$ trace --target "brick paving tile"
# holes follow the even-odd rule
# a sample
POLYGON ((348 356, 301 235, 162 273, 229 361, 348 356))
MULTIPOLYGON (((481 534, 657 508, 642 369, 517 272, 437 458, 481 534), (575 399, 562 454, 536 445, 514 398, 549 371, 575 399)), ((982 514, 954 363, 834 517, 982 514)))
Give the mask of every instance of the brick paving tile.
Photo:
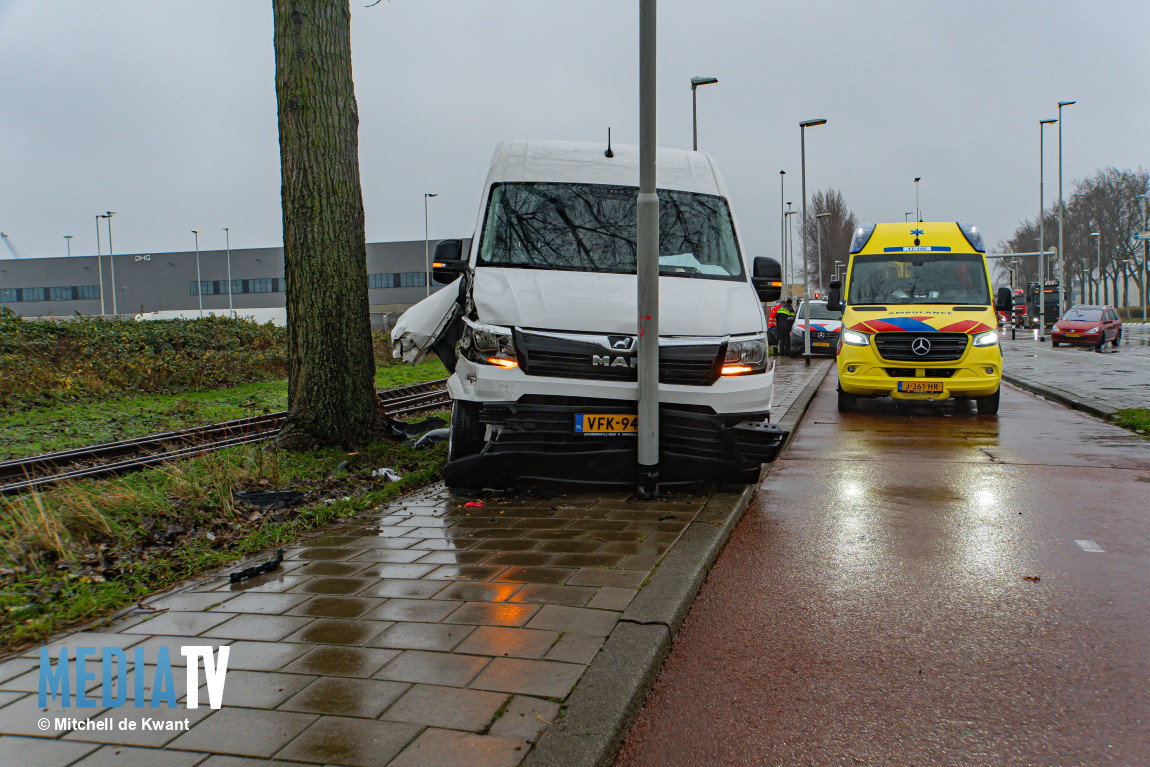
POLYGON ((296 558, 307 560, 341 560, 349 558, 353 552, 352 550, 344 547, 315 547, 308 548, 299 553, 296 558))
POLYGON ((489 581, 504 570, 504 566, 464 565, 444 565, 433 570, 426 576, 431 579, 448 579, 478 581, 489 581))
POLYGON ((517 566, 508 568, 498 576, 498 580, 503 581, 527 583, 539 583, 562 584, 572 576, 576 571, 570 568, 548 567, 521 567, 517 566))
POLYGON ((233 598, 234 595, 216 593, 192 592, 180 592, 178 593, 162 595, 151 599, 143 600, 145 604, 158 610, 165 610, 169 612, 219 610, 223 612, 231 612, 230 608, 226 610, 221 609, 223 604, 233 598))
POLYGON ((459 601, 451 601, 446 599, 428 600, 392 599, 373 610, 367 617, 372 619, 396 621, 431 622, 439 621, 463 603, 459 601))
POLYGON ((606 586, 621 588, 638 588, 647 577, 647 573, 642 571, 630 571, 608 570, 593 568, 584 568, 577 572, 566 581, 567 585, 606 586))
POLYGON ((549 722, 553 722, 559 711, 559 704, 548 700, 520 695, 514 695, 503 714, 492 726, 489 731, 491 735, 526 740, 532 742, 536 741, 549 722))
POLYGON ((475 543, 469 550, 473 551, 501 552, 526 551, 536 548, 538 541, 533 537, 526 537, 522 538, 509 539, 503 538, 486 538, 475 543))
MULTIPOLYGON (((314 677, 295 674, 257 671, 229 670, 226 679, 224 701, 226 709, 234 706, 269 709, 275 708, 313 681, 314 677)), ((206 700, 206 694, 200 694, 201 707, 206 700)))
MULTIPOLYGON (((169 663, 174 667, 186 667, 186 659, 180 652, 180 648, 185 645, 210 646, 215 651, 222 646, 234 644, 233 640, 198 637, 161 635, 150 637, 135 637, 143 640, 124 651, 130 664, 134 664, 137 650, 142 651, 144 663, 150 665, 157 665, 159 656, 159 648, 167 648, 169 663)), ((5 686, 0 683, 0 689, 5 686)))
POLYGON ((475 731, 481 731, 491 722, 494 716, 507 700, 507 694, 438 686, 417 684, 413 686, 381 716, 386 720, 406 722, 435 727, 475 731))
POLYGON ((544 606, 527 624, 528 628, 580 633, 603 636, 609 635, 619 617, 619 613, 612 611, 570 607, 549 604, 544 606))
POLYGON ((550 564, 555 558, 555 554, 533 550, 531 551, 493 553, 485 560, 485 564, 494 565, 539 566, 550 564))
POLYGON ((605 548, 606 544, 600 541, 592 540, 549 540, 541 543, 538 547, 540 551, 561 554, 571 553, 576 554, 590 554, 605 548))
MULTIPOLYGON (((45 732, 40 730, 37 724, 39 718, 45 717, 53 721, 57 716, 80 720, 93 719, 106 710, 101 706, 90 709, 78 708, 76 695, 71 696, 68 701, 69 706, 63 706, 61 698, 46 700, 47 705, 43 707, 38 706, 37 695, 29 695, 0 709, 0 733, 14 735, 44 736, 45 732)), ((60 737, 64 731, 51 730, 47 733, 52 737, 60 737)))
POLYGON ((28 693, 16 691, 9 692, 7 691, 0 691, 0 708, 24 697, 28 693))
POLYGON ((405 683, 378 680, 331 677, 318 679, 280 705, 279 710, 331 715, 376 718, 408 689, 409 685, 405 683))
POLYGON ((297 593, 348 595, 358 593, 374 583, 373 579, 353 577, 316 577, 301 585, 296 589, 297 593))
POLYGON ((604 642, 604 637, 577 633, 568 633, 563 635, 553 648, 546 654, 545 659, 572 663, 589 664, 604 642))
POLYGON ((552 603, 580 607, 585 605, 595 594, 596 589, 592 587, 545 584, 526 584, 510 598, 512 602, 552 603))
MULTIPOLYGON (((22 657, 16 658, 0 663, 0 689, 4 689, 4 682, 10 679, 20 676, 33 669, 39 669, 38 650, 34 655, 27 657, 22 657)), ((140 639, 138 636, 133 638, 140 639)))
POLYGON ((276 572, 254 577, 233 585, 223 578, 212 578, 191 590, 214 590, 226 593, 261 592, 270 593, 287 591, 303 584, 312 579, 309 575, 286 575, 276 572))
POLYGON ((603 552, 630 555, 660 556, 666 552, 669 548, 669 544, 662 544, 643 542, 612 542, 603 546, 603 552))
POLYGON ((473 626, 444 624, 400 622, 385 631, 370 642, 370 646, 403 649, 445 651, 452 650, 473 630, 473 626))
MULTIPOLYGON (((129 634, 163 634, 195 636, 208 630, 234 617, 233 613, 183 612, 171 612, 161 614, 144 622, 132 626, 126 629, 124 633, 129 634)), ((81 641, 77 641, 74 646, 91 646, 81 641)))
POLYGON ((603 553, 583 554, 570 553, 557 555, 554 560, 554 566, 559 567, 565 567, 584 568, 591 567, 608 568, 617 567, 623 559, 623 555, 603 553))
POLYGON ((184 733, 177 731, 142 729, 140 724, 144 719, 183 722, 186 718, 194 729, 198 722, 206 719, 213 711, 206 706, 206 701, 201 701, 199 709, 188 709, 183 707, 171 708, 166 707, 137 709, 131 706, 106 710, 100 717, 91 717, 95 720, 109 720, 116 722, 127 720, 137 722, 136 730, 120 730, 116 724, 111 730, 75 730, 64 736, 65 740, 108 743, 137 746, 159 747, 167 745, 184 733))
POLYGON ((547 697, 566 697, 586 668, 581 665, 550 661, 507 658, 495 658, 469 686, 474 689, 480 689, 547 697))
POLYGON ((234 639, 277 641, 282 639, 308 624, 309 619, 304 617, 254 614, 241 614, 230 617, 231 619, 205 632, 204 636, 234 639))
MULTIPOLYGON (((375 674, 374 678, 408 682, 462 687, 472 680, 488 662, 488 658, 415 650, 407 650, 375 674)), ((0 709, 1 718, 5 709, 0 709)))
POLYGON ((238 641, 231 643, 228 665, 229 669, 274 671, 286 666, 310 649, 305 645, 269 642, 238 641))
POLYGON ((268 711, 229 707, 215 712, 191 728, 190 732, 182 735, 171 744, 172 748, 247 756, 269 757, 298 735, 302 730, 316 720, 317 716, 292 712, 268 711))
POLYGON ((352 559, 347 561, 313 561, 296 571, 301 574, 316 576, 333 576, 344 577, 354 575, 369 566, 367 562, 352 559))
POLYGON ((390 621, 335 619, 322 618, 313 620, 288 637, 284 641, 314 644, 330 644, 348 646, 362 645, 394 624, 390 621))
MULTIPOLYGON (((126 765, 148 765, 148 767, 191 767, 201 760, 204 755, 199 753, 120 746, 104 746, 70 767, 122 767, 126 765)), ((0 743, 0 754, 4 746, 0 743)))
POLYGON ((445 623, 510 626, 523 626, 539 609, 538 605, 523 603, 498 602, 466 602, 444 619, 445 623))
POLYGON ((395 598, 429 598, 444 589, 445 584, 441 581, 413 581, 401 579, 382 579, 358 595, 364 597, 395 598))
POLYGON ((356 549, 355 557, 343 563, 362 568, 362 563, 371 562, 383 564, 410 564, 426 555, 425 551, 409 549, 369 548, 365 549, 356 549))
MULTIPOLYGON (((281 614, 286 612, 308 600, 307 595, 278 593, 273 594, 257 593, 247 593, 229 598, 229 603, 234 604, 234 608, 230 607, 225 612, 244 613, 281 614)), ((214 596, 211 594, 187 594, 187 596, 214 596)))
POLYGON ((473 632, 455 650, 460 653, 540 659, 549 651, 559 636, 559 632, 494 626, 480 626, 473 632))
POLYGON ((336 596, 316 596, 290 610, 287 614, 316 617, 347 618, 357 618, 361 617, 370 610, 383 604, 384 600, 377 598, 349 597, 336 596))
POLYGON ((428 728, 392 762, 388 767, 458 767, 465 764, 471 767, 512 767, 520 762, 527 753, 528 744, 522 740, 428 728))
POLYGON ((436 568, 432 565, 380 563, 371 566, 360 575, 364 577, 375 578, 391 578, 416 579, 422 577, 436 568))
POLYGON ((602 587, 587 605, 588 608, 621 611, 625 610, 638 593, 636 589, 627 589, 608 587, 602 587))
MULTIPOLYGON (((283 668, 285 672, 332 676, 369 678, 387 663, 398 655, 400 651, 391 649, 329 646, 323 646, 309 650, 306 654, 283 668)), ((306 646, 300 649, 307 650, 306 646)))
POLYGON ((467 551, 428 551, 418 558, 417 563, 422 564, 449 565, 472 565, 481 563, 491 555, 491 551, 467 551))
POLYGON ((657 556, 631 555, 624 558, 619 567, 625 570, 641 571, 647 573, 654 569, 662 558, 657 556))
POLYGON ((282 759, 324 764, 336 764, 351 767, 384 767, 421 729, 416 725, 341 717, 326 716, 321 718, 284 748, 276 754, 277 759, 282 759))
POLYGON ((214 755, 197 765, 197 767, 286 767, 285 763, 281 762, 257 758, 220 755, 214 755))
POLYGON ((475 601, 486 601, 499 602, 511 600, 524 588, 521 584, 460 582, 448 585, 435 595, 435 599, 440 600, 475 601))
POLYGON ((12 735, 2 735, 0 739, 0 752, 3 756, 5 767, 9 765, 22 765, 26 767, 35 767, 39 765, 68 764, 99 748, 98 744, 66 742, 39 737, 20 737, 12 735))

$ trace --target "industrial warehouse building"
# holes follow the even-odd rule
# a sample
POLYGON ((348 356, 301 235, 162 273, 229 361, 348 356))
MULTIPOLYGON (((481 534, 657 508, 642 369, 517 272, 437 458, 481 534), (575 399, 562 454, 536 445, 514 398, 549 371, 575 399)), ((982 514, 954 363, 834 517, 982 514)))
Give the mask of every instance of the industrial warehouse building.
MULTIPOLYGON (((74 314, 133 316, 147 312, 199 309, 201 297, 204 310, 228 310, 230 291, 234 309, 285 308, 283 249, 279 247, 230 250, 231 283, 226 250, 200 250, 198 260, 195 252, 103 255, 0 260, 0 305, 24 317, 68 317, 74 314)), ((373 320, 400 312, 427 296, 425 240, 366 244, 370 303, 373 320)), ((432 280, 431 292, 442 287, 432 280)), ((433 254, 436 241, 429 245, 433 254)))

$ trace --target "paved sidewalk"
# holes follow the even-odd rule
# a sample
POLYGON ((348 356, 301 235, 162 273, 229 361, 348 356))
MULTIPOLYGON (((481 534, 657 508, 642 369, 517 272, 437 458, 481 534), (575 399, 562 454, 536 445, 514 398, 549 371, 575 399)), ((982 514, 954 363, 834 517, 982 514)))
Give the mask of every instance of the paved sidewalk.
MULTIPOLYGON (((127 706, 105 708, 99 663, 82 687, 93 707, 83 708, 74 688, 66 708, 55 702, 38 708, 39 649, 0 664, 0 765, 181 765, 201 767, 252 767, 273 762, 354 766, 519 765, 551 722, 641 588, 701 511, 722 515, 706 494, 670 496, 655 502, 638 501, 623 493, 465 500, 437 486, 330 529, 286 550, 280 569, 235 585, 219 574, 152 599, 103 630, 72 634, 48 645, 54 659, 66 645, 74 662, 76 647, 124 649, 130 669, 124 691, 113 678, 113 695, 127 694, 127 706), (198 677, 199 708, 186 708, 185 644, 231 648, 222 709, 209 709, 202 668, 198 677), (179 707, 151 707, 166 685, 160 653, 165 649, 174 667, 170 682, 179 707)), ((775 421, 826 365, 780 360, 775 421)))
POLYGON ((1019 331, 1017 340, 1010 340, 1008 330, 1002 344, 1004 356, 1004 376, 1010 382, 1067 404, 1103 417, 1119 409, 1140 407, 1150 408, 1150 336, 1145 327, 1126 325, 1123 331, 1123 343, 1117 348, 1107 345, 1101 354, 1088 347, 1052 347, 1048 340, 1040 344, 1019 331))

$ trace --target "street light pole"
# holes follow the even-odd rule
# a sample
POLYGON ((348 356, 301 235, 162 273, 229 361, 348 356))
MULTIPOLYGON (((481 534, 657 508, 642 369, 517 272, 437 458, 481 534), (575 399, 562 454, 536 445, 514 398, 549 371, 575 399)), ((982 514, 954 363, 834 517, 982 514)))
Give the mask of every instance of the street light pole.
POLYGON ((97 240, 97 251, 98 249, 97 261, 101 307, 101 317, 106 316, 106 310, 104 298, 104 290, 102 276, 102 256, 99 226, 100 215, 96 213, 95 217, 97 240))
POLYGON ((921 220, 921 215, 919 205, 919 182, 921 181, 921 177, 915 177, 914 179, 916 199, 916 203, 915 216, 916 222, 921 220))
POLYGON ((805 128, 827 124, 827 120, 820 118, 800 122, 801 149, 802 183, 802 235, 801 240, 803 251, 804 277, 804 320, 805 324, 804 337, 804 357, 806 366, 810 366, 810 293, 810 278, 809 259, 807 245, 807 207, 805 157, 805 128))
POLYGON ((438 193, 424 193, 425 215, 425 241, 426 295, 430 296, 431 269, 431 265, 429 253, 429 239, 428 216, 428 202, 429 198, 436 197, 438 193))
POLYGON ((1064 210, 1062 182, 1063 178, 1062 161, 1062 132, 1061 109, 1066 106, 1073 105, 1076 101, 1061 101, 1057 103, 1058 137, 1059 169, 1059 216, 1058 220, 1059 226, 1058 257, 1062 260, 1063 268, 1063 279, 1060 283, 1060 308, 1061 306, 1061 283, 1067 279, 1067 263, 1063 248, 1063 228, 1064 210))
POLYGON ((195 238, 196 273, 197 273, 196 289, 199 305, 199 312, 201 319, 203 316, 202 286, 198 245, 198 230, 191 230, 195 238))
POLYGON ((640 0, 639 32, 640 50, 640 147, 639 190, 637 198, 637 256, 638 398, 637 493, 640 498, 649 499, 657 497, 660 471, 659 434, 659 345, 659 204, 656 183, 656 0, 640 0))
POLYGON ((904 213, 904 222, 908 222, 910 217, 910 216, 914 215, 914 211, 909 211, 904 213))
POLYGON ((226 239, 227 261, 227 288, 229 299, 229 316, 234 317, 234 310, 232 294, 232 277, 230 261, 230 232, 228 227, 224 227, 226 239))
POLYGON ((73 237, 73 235, 63 235, 64 239, 66 240, 67 250, 67 255, 70 259, 71 254, 70 251, 70 241, 73 237))
MULTIPOLYGON (((794 298, 793 293, 793 228, 789 223, 788 216, 797 215, 800 211, 788 210, 784 216, 784 221, 786 222, 787 238, 786 279, 785 277, 786 295, 787 298, 794 298)), ((787 202, 788 208, 791 206, 791 202, 787 202)))
POLYGON ((840 269, 841 264, 842 266, 842 261, 835 260, 834 264, 835 264, 834 274, 836 280, 840 280, 840 274, 839 276, 840 269))
POLYGON ((107 220, 107 226, 109 241, 109 256, 111 268, 111 278, 113 298, 113 314, 118 316, 118 312, 116 296, 115 276, 111 219, 115 212, 107 211, 105 217, 107 220))
POLYGON ((1044 129, 1047 124, 1056 122, 1056 120, 1039 120, 1040 132, 1040 199, 1039 222, 1039 269, 1040 299, 1039 314, 1040 322, 1039 341, 1043 337, 1045 326, 1045 300, 1044 296, 1045 284, 1044 207, 1044 129))
MULTIPOLYGON (((1090 236, 1096 238, 1096 264, 1099 277, 1101 279, 1100 254, 1100 250, 1101 232, 1092 232, 1090 236)), ((1097 281, 1091 278, 1092 302, 1096 304, 1100 302, 1099 301, 1101 291, 1097 281)))
MULTIPOLYGON (((1147 278, 1147 262, 1150 257, 1150 240, 1143 240, 1142 279, 1141 289, 1142 295, 1142 313, 1141 317, 1144 323, 1147 321, 1147 295, 1148 291, 1147 278)), ((1142 230, 1143 232, 1147 231, 1147 208, 1150 207, 1150 195, 1142 194, 1137 197, 1143 201, 1140 205, 1143 223, 1142 230)))
MULTIPOLYGON (((781 238, 780 253, 780 261, 783 267, 785 277, 786 249, 786 220, 784 207, 785 193, 784 185, 785 177, 785 170, 780 170, 780 234, 781 238)), ((786 281, 784 280, 784 286, 786 281)))
POLYGON ((824 285, 823 278, 822 262, 821 239, 821 224, 818 219, 829 217, 832 213, 824 212, 815 216, 816 220, 816 231, 818 238, 817 252, 818 272, 818 286, 821 290, 824 285))
POLYGON ((693 147, 694 152, 698 150, 697 137, 697 105, 696 90, 700 85, 713 84, 718 82, 717 78, 702 76, 693 76, 691 80, 692 104, 693 147))

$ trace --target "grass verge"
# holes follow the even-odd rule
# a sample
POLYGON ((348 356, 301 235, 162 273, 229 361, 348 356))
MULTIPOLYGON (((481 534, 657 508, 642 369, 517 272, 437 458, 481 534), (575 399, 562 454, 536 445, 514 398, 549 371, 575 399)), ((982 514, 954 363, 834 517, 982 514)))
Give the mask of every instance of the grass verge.
POLYGON ((1117 411, 1112 417, 1117 425, 1118 425, 1144 435, 1150 434, 1150 409, 1144 408, 1130 408, 1117 411))
MULTIPOLYGON (((287 380, 254 382, 223 389, 176 394, 148 394, 95 401, 58 404, 46 407, 0 414, 0 460, 10 459, 147 435, 287 409, 287 380)), ((377 359, 376 387, 386 389, 446 377, 447 373, 442 363, 434 358, 415 366, 377 359)))
POLYGON ((251 553, 291 542, 305 533, 370 508, 436 480, 445 457, 443 444, 420 451, 395 442, 378 442, 350 453, 333 448, 291 453, 271 445, 237 447, 110 480, 88 481, 0 501, 0 652, 14 650, 68 628, 102 617, 151 593, 251 553), (300 505, 264 513, 232 499, 234 490, 293 488, 307 493, 300 505), (388 483, 371 476, 371 470, 387 466, 402 474, 400 481, 388 483))

